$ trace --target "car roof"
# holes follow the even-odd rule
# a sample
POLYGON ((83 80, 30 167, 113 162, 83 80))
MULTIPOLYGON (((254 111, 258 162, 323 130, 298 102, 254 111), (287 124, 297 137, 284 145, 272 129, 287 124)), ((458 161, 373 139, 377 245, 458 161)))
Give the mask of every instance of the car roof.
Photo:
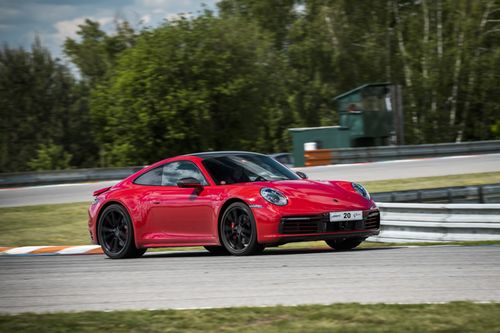
POLYGON ((274 153, 267 156, 274 157, 285 156, 285 155, 289 156, 287 155, 292 155, 291 153, 283 152, 279 153, 274 153))
POLYGON ((234 155, 243 155, 241 154, 249 155, 253 155, 266 156, 263 154, 246 151, 213 151, 209 152, 203 152, 188 154, 184 156, 193 156, 198 157, 202 159, 211 158, 234 155))

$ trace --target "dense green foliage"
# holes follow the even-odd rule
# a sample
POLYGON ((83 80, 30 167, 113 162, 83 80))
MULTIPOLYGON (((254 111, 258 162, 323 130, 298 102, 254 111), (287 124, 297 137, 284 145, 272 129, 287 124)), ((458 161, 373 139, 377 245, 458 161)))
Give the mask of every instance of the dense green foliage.
POLYGON ((143 33, 137 38, 136 45, 123 53, 111 77, 97 86, 92 95, 91 111, 97 128, 96 137, 102 143, 101 158, 106 165, 120 165, 134 163, 145 163, 172 155, 193 151, 213 149, 250 149, 268 151, 285 148, 281 141, 273 142, 268 133, 277 130, 270 127, 283 120, 286 124, 279 129, 285 133, 287 120, 283 119, 286 108, 276 107, 285 100, 282 78, 286 75, 282 58, 274 51, 270 38, 260 32, 255 24, 232 18, 222 20, 207 14, 192 20, 183 19, 143 33))
POLYGON ((80 27, 78 40, 68 39, 64 45, 65 55, 79 70, 79 80, 75 79, 69 70, 35 42, 31 51, 3 47, 0 51, 0 111, 2 117, 0 155, 0 171, 90 166, 114 166, 149 163, 175 154, 212 149, 245 149, 266 152, 290 150, 288 127, 334 125, 338 122, 333 97, 367 82, 390 82, 403 85, 406 143, 433 143, 500 138, 500 93, 500 0, 388 0, 382 1, 342 0, 220 0, 216 14, 206 11, 196 17, 166 21, 158 27, 134 31, 127 22, 117 22, 115 33, 105 33, 96 22, 88 20, 80 27))
POLYGON ((21 49, 13 49, 3 46, 0 50, 0 116, 1 120, 0 135, 0 171, 20 171, 31 167, 35 169, 59 169, 74 165, 85 166, 94 164, 94 144, 90 134, 88 100, 88 91, 83 84, 76 81, 67 68, 51 57, 47 50, 42 47, 37 39, 29 52, 21 49), (65 161, 58 161, 61 157, 65 161))

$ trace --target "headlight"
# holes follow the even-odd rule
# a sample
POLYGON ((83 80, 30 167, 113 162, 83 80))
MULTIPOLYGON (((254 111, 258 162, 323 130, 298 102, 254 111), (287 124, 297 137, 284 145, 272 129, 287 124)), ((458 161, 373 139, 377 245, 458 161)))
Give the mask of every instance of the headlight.
POLYGON ((370 195, 369 193, 361 184, 357 183, 352 183, 352 185, 353 189, 357 191, 360 195, 369 200, 370 199, 370 195))
POLYGON ((95 204, 99 203, 100 200, 96 197, 95 197, 91 203, 93 205, 97 205, 95 204))
POLYGON ((278 191, 270 188, 264 188, 260 190, 260 192, 261 196, 266 200, 271 203, 279 206, 283 206, 287 204, 289 202, 288 201, 285 195, 278 191))

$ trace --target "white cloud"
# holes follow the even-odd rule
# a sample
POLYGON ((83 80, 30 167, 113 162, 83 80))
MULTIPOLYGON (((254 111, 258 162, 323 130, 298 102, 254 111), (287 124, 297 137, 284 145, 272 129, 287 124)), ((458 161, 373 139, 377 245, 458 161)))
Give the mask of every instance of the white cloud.
POLYGON ((157 9, 153 9, 152 12, 154 14, 161 14, 165 12, 165 10, 160 8, 155 8, 157 9))
POLYGON ((179 20, 184 17, 185 18, 189 18, 193 17, 193 14, 191 13, 169 13, 165 15, 164 18, 165 19, 169 21, 175 21, 179 20))
POLYGON ((15 29, 15 25, 7 24, 1 24, 0 22, 0 32, 7 32, 15 29))
POLYGON ((147 23, 151 22, 151 16, 149 15, 145 15, 140 18, 141 23, 145 24, 149 24, 147 23))
POLYGON ((101 27, 104 27, 110 23, 113 22, 113 18, 111 17, 94 18, 90 17, 79 17, 74 19, 61 21, 55 23, 54 28, 56 29, 56 33, 53 34, 53 36, 58 42, 62 43, 68 38, 73 38, 73 39, 77 37, 77 32, 80 28, 78 26, 84 23, 86 19, 90 19, 96 21, 100 23, 101 27))
POLYGON ((193 6, 193 2, 197 2, 199 1, 183 0, 136 0, 136 4, 148 7, 154 7, 152 8, 162 7, 174 7, 193 6))
POLYGON ((55 57, 63 57, 61 46, 67 38, 78 39, 78 25, 83 23, 88 18, 101 23, 101 28, 107 33, 114 33, 113 20, 127 19, 135 29, 139 30, 145 27, 155 27, 163 23, 165 19, 172 21, 178 20, 180 16, 178 13, 185 13, 184 16, 191 17, 196 16, 203 9, 202 4, 207 4, 208 8, 216 9, 216 0, 77 0, 0 0, 0 43, 5 42, 14 47, 22 46, 28 49, 33 41, 35 35, 40 37, 43 45, 50 49, 55 57))

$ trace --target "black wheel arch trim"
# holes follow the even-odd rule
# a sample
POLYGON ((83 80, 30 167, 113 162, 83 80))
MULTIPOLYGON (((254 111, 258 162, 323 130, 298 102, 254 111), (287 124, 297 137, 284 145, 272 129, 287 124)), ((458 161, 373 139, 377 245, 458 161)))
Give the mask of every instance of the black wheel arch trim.
POLYGON ((96 218, 95 232, 96 240, 96 244, 98 245, 102 245, 99 240, 98 225, 103 212, 104 212, 106 208, 112 205, 118 205, 122 207, 126 212, 127 213, 133 227, 134 239, 135 246, 138 248, 136 239, 136 225, 135 225, 129 210, 126 206, 126 205, 119 201, 111 200, 106 202, 100 208, 96 218))
MULTIPOLYGON (((250 205, 246 202, 246 201, 239 197, 233 197, 226 199, 223 204, 219 210, 217 218, 217 223, 215 227, 217 228, 217 239, 219 243, 219 245, 223 246, 223 244, 221 240, 220 229, 220 225, 222 221, 222 218, 225 212, 230 205, 236 202, 240 202, 248 206, 250 205)), ((258 238, 258 230, 257 232, 257 240, 258 238)), ((257 227, 256 225, 256 229, 258 229, 257 227)), ((249 209, 251 210, 250 206, 249 209)))

